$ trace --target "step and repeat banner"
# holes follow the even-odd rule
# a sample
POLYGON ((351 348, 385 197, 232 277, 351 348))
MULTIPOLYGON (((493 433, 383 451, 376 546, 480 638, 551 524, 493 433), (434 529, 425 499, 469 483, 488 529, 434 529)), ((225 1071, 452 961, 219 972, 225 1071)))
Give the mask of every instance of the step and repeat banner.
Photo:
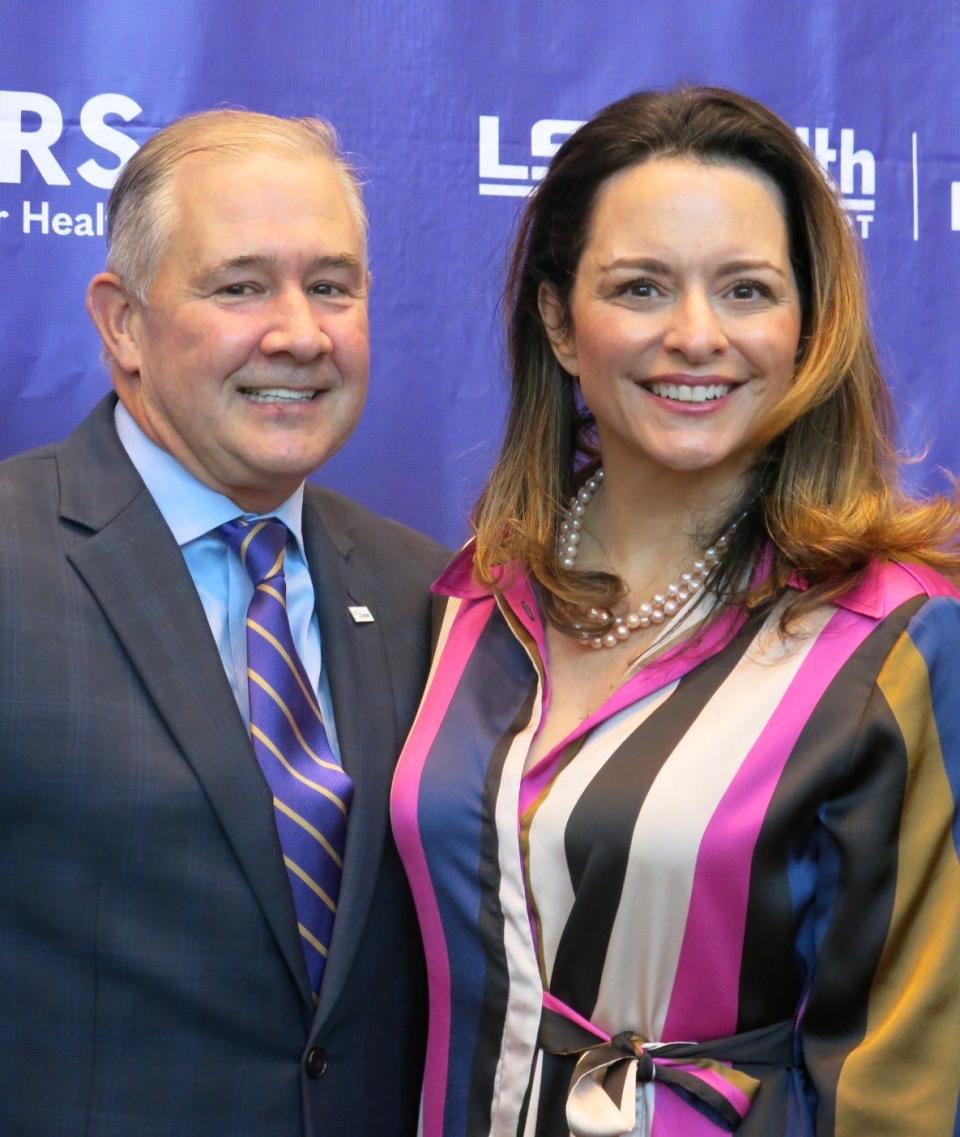
POLYGON ((733 86, 767 103, 795 127, 839 186, 850 221, 864 243, 876 337, 899 410, 903 448, 918 456, 908 475, 920 489, 943 489, 960 458, 960 0, 910 0, 898 4, 858 0, 714 0, 537 1, 357 0, 344 4, 232 1, 48 0, 28 7, 6 0, 0 49, 0 388, 0 456, 63 436, 109 386, 82 304, 86 282, 103 265, 105 200, 121 166, 156 129, 183 113, 220 105, 329 118, 363 174, 371 221, 373 370, 369 403, 358 434, 319 478, 385 513, 454 543, 464 535, 466 514, 496 451, 506 402, 500 300, 506 249, 517 213, 562 139, 604 104, 635 89, 698 82, 733 86))

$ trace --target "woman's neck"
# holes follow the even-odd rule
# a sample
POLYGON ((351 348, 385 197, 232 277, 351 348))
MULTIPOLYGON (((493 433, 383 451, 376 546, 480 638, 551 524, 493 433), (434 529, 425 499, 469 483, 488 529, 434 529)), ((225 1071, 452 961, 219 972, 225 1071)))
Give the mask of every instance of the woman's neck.
POLYGON ((604 482, 589 506, 584 521, 585 535, 576 567, 612 571, 624 580, 630 593, 658 587, 685 569, 702 554, 703 543, 712 537, 734 507, 742 487, 742 471, 673 471, 661 467, 640 471, 634 463, 628 468, 614 460, 604 464, 604 482))

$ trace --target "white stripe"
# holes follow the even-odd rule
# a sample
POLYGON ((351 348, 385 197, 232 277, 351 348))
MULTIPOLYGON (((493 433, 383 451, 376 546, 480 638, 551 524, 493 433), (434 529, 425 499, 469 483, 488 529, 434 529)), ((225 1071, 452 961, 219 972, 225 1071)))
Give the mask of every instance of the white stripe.
POLYGON ((630 1023, 631 1028, 653 1040, 659 1040, 675 978, 687 918, 698 852, 705 830, 741 764, 769 720, 834 609, 826 605, 804 624, 805 637, 784 646, 774 630, 779 613, 775 611, 758 637, 694 721, 657 776, 639 814, 632 840, 621 902, 613 929, 594 1016, 597 1025, 630 1023), (643 967, 637 968, 636 945, 642 945, 643 967))
POLYGON ((490 1134, 515 1134, 528 1082, 538 1036, 543 992, 527 911, 517 826, 517 807, 524 766, 541 713, 542 692, 538 681, 538 690, 529 725, 515 736, 505 761, 495 811, 501 879, 499 898, 504 921, 504 944, 510 992, 509 1006, 501 1040, 501 1049, 493 1084, 496 1088, 491 1115, 501 1121, 490 1134))
POLYGON ((566 830, 572 811, 593 780, 616 750, 677 688, 674 682, 614 715, 595 730, 574 759, 556 779, 546 799, 539 807, 530 830, 530 876, 533 893, 537 898, 542 934, 542 947, 548 976, 552 975, 557 949, 574 903, 574 892, 567 868, 565 844, 566 830))

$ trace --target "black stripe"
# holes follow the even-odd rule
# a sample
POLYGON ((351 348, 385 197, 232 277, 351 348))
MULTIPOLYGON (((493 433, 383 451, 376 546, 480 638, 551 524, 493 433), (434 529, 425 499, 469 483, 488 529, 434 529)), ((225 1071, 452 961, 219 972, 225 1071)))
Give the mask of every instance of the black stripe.
POLYGON ((762 616, 749 619, 730 645, 687 673, 671 696, 614 752, 586 789, 570 815, 564 835, 567 863, 575 894, 574 904, 560 941, 550 986, 552 993, 589 1019, 597 998, 610 939, 620 903, 630 849, 640 809, 656 777, 703 708, 732 671, 758 631, 762 616))
POLYGON ((792 1017, 812 977, 802 973, 798 950, 813 953, 814 922, 831 918, 817 959, 815 983, 805 1017, 806 1026, 821 1041, 806 1046, 811 1057, 816 1056, 825 1134, 842 1062, 865 1032, 869 991, 888 930, 896 883, 898 827, 907 769, 903 737, 874 681, 896 640, 926 596, 909 600, 878 625, 841 668, 806 723, 790 755, 766 813, 753 856, 740 979, 738 1030, 747 1030, 772 1018, 792 1017), (811 876, 809 904, 789 893, 788 867, 804 862, 811 876), (842 886, 842 907, 833 908, 842 886))

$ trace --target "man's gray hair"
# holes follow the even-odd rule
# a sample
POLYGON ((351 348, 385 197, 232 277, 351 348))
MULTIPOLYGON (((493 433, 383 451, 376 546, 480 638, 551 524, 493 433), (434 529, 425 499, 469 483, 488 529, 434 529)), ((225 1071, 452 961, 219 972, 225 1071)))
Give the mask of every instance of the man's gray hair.
POLYGON ((366 251, 367 218, 358 174, 340 153, 336 131, 326 120, 310 117, 283 118, 261 113, 234 109, 216 109, 183 117, 156 133, 126 164, 112 190, 107 207, 108 270, 115 273, 141 304, 146 304, 148 292, 175 222, 171 179, 179 162, 194 154, 209 154, 240 158, 268 149, 286 152, 302 158, 318 157, 330 161, 340 177, 346 197, 366 251))

